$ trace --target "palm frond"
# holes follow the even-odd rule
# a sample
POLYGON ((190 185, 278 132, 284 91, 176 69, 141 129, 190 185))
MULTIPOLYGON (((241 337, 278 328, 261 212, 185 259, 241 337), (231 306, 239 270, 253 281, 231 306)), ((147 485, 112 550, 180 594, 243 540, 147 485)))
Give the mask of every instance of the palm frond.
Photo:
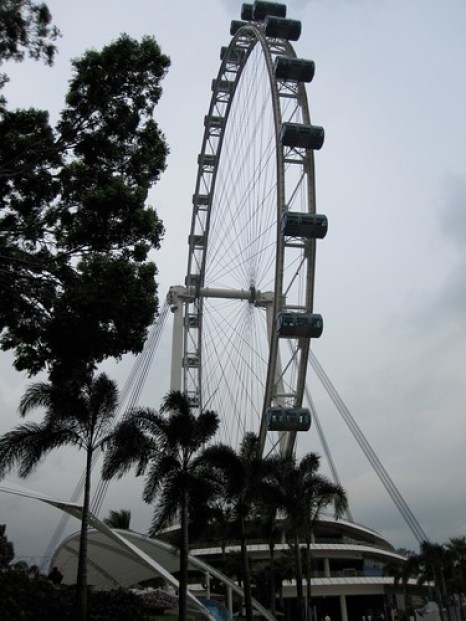
POLYGON ((121 509, 120 511, 110 510, 108 518, 104 518, 103 522, 108 526, 115 528, 128 530, 130 526, 131 514, 130 510, 121 509))
POLYGON ((199 414, 196 420, 195 431, 193 439, 196 443, 197 447, 200 448, 213 438, 218 429, 220 421, 216 412, 209 410, 205 410, 199 414))
POLYGON ((102 373, 91 383, 90 390, 88 408, 91 420, 94 427, 94 439, 99 439, 108 434, 113 425, 114 420, 118 405, 118 391, 116 383, 112 380, 108 378, 107 374, 102 373))
POLYGON ((317 454, 312 452, 303 456, 300 461, 298 466, 300 470, 304 473, 308 473, 312 474, 317 472, 320 466, 320 456, 317 454))
POLYGON ((178 499, 177 495, 173 494, 172 495, 173 489, 169 486, 163 488, 163 490, 158 499, 158 502, 154 510, 153 517, 149 531, 149 536, 154 537, 164 528, 175 520, 178 514, 178 499))
POLYGON ((226 494, 228 496, 240 493, 244 488, 246 480, 246 474, 243 461, 233 448, 224 444, 217 444, 205 448, 200 457, 199 461, 212 469, 212 474, 217 477, 220 483, 222 478, 226 494))
POLYGON ((38 382, 40 383, 35 383, 29 386, 26 390, 20 401, 18 411, 21 417, 26 416, 30 411, 40 407, 43 407, 49 409, 53 403, 53 397, 55 390, 53 386, 44 382, 38 382))
POLYGON ((144 473, 151 458, 156 453, 157 449, 154 439, 142 431, 132 419, 126 419, 117 425, 108 444, 102 471, 102 476, 106 481, 114 477, 120 478, 132 468, 136 466, 136 475, 139 476, 144 473))
POLYGON ((132 423, 142 431, 155 437, 160 434, 160 429, 163 428, 165 422, 162 416, 154 410, 150 408, 139 407, 130 409, 125 415, 122 421, 132 421, 132 423))
POLYGON ((30 424, 21 425, 0 437, 0 476, 14 468, 18 468, 18 473, 21 478, 27 477, 43 458, 53 449, 69 444, 76 445, 81 448, 80 439, 72 428, 52 427, 50 425, 30 423, 30 424))
POLYGON ((243 461, 251 461, 260 458, 260 444, 258 436, 254 432, 249 432, 244 435, 239 448, 239 455, 243 461))
POLYGON ((89 403, 91 410, 97 412, 109 412, 113 413, 116 409, 118 405, 118 389, 116 383, 108 377, 105 373, 100 373, 93 381, 90 386, 89 403))
POLYGON ((176 410, 171 412, 162 429, 161 428, 160 440, 166 451, 175 451, 181 448, 195 450, 196 446, 194 438, 195 434, 196 420, 195 416, 190 412, 181 412, 176 410))
POLYGON ((174 455, 169 454, 167 455, 160 455, 151 461, 147 475, 143 493, 143 500, 147 503, 151 503, 160 491, 167 483, 172 478, 180 471, 181 465, 174 455))
POLYGON ((161 412, 179 412, 185 415, 191 412, 189 401, 187 395, 179 391, 169 391, 165 396, 162 402, 161 412))

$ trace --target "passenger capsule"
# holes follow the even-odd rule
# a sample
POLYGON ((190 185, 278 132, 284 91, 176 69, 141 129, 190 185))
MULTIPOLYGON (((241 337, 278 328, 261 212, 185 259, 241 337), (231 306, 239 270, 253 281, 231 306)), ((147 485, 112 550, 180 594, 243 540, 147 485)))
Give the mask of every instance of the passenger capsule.
POLYGON ((200 285, 200 274, 191 274, 186 276, 185 280, 185 284, 186 286, 190 286, 199 287, 200 285))
POLYGON ((319 338, 323 331, 323 319, 321 315, 307 312, 295 312, 283 311, 278 313, 277 318, 277 333, 279 337, 290 338, 319 338))
POLYGON ((299 212, 286 212, 282 218, 282 232, 284 236, 300 237, 310 239, 322 239, 326 236, 328 229, 328 221, 326 215, 305 213, 299 212))
POLYGON ((277 406, 268 408, 266 415, 266 423, 268 431, 308 431, 311 425, 311 414, 309 409, 305 408, 289 408, 277 406))
POLYGON ((203 234, 193 234, 188 237, 188 244, 193 247, 200 248, 204 247, 205 243, 205 235, 203 234))
POLYGON ((185 355, 184 362, 184 367, 197 368, 199 367, 199 357, 197 354, 193 353, 189 353, 185 355))
POLYGON ((220 80, 214 79, 212 82, 211 87, 212 93, 216 88, 218 92, 225 93, 230 93, 232 89, 234 83, 232 81, 228 80, 220 80))
POLYGON ((252 20, 253 16, 253 5, 248 3, 243 3, 241 9, 241 20, 250 21, 252 20))
POLYGON ((310 83, 314 77, 315 69, 315 63, 310 60, 277 56, 274 63, 274 74, 277 79, 292 82, 301 82, 310 83))
POLYGON ((189 328, 198 328, 199 326, 199 316, 196 314, 192 313, 187 315, 186 322, 189 328))
POLYGON ((283 146, 287 146, 295 148, 302 148, 318 150, 322 147, 324 141, 325 133, 323 127, 304 124, 286 122, 282 124, 281 133, 281 143, 283 146))
POLYGON ((301 22, 297 20, 286 19, 279 17, 268 16, 265 20, 265 34, 269 37, 293 41, 297 41, 301 34, 301 22))
POLYGON ((286 17, 287 8, 286 5, 278 3, 256 0, 252 6, 252 19, 255 21, 263 21, 266 17, 271 16, 282 18, 286 17))
POLYGON ((204 121, 204 125, 205 127, 209 127, 211 129, 220 129, 223 127, 224 123, 224 118, 219 116, 211 116, 209 115, 205 117, 204 121))
POLYGON ((194 408, 198 408, 200 405, 200 401, 199 394, 195 391, 188 391, 187 394, 188 401, 189 405, 189 407, 194 408))
POLYGON ((204 206, 204 207, 209 205, 210 195, 199 194, 195 194, 192 198, 193 204, 196 206, 204 206))
MULTIPOLYGON (((230 51, 228 58, 229 62, 232 63, 240 64, 244 58, 246 54, 246 50, 237 47, 233 47, 230 51)), ((226 55, 229 48, 223 45, 220 52, 220 59, 223 60, 226 55)))
POLYGON ((234 36, 238 31, 239 29, 248 24, 248 22, 247 21, 233 20, 231 21, 230 30, 230 35, 234 36))
POLYGON ((215 166, 216 160, 216 155, 212 154, 200 154, 198 157, 198 164, 203 167, 211 167, 215 166))

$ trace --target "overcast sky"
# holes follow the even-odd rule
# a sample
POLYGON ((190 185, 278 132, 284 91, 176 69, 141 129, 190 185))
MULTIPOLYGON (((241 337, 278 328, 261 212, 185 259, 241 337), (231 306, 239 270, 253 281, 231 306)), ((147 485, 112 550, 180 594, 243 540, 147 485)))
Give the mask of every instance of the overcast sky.
MULTIPOLYGON (((466 534, 466 491, 462 481, 466 465, 465 371, 466 351, 466 170, 466 80, 466 3, 462 0, 290 0, 287 16, 303 21, 303 33, 295 48, 299 56, 316 61, 316 76, 308 91, 313 121, 326 129, 325 147, 316 154, 318 211, 329 216, 329 235, 318 248, 315 308, 325 316, 325 334, 314 346, 315 353, 427 534, 435 542, 466 534)), ((153 35, 172 62, 156 117, 171 147, 167 170, 149 197, 166 225, 166 236, 157 257, 161 299, 172 284, 184 283, 187 243, 197 159, 210 97, 210 85, 218 70, 220 46, 228 44, 230 19, 239 18, 241 3, 231 0, 174 1, 142 0, 49 0, 48 4, 63 35, 56 64, 52 69, 29 63, 12 67, 6 93, 11 106, 47 108, 54 119, 60 110, 69 74, 69 60, 90 47, 99 48, 125 31, 132 36, 153 35)), ((342 482, 348 490, 354 519, 385 534, 395 546, 415 548, 416 542, 323 391, 312 380, 311 387, 342 482)), ((56 510, 4 495, 0 500, 0 523, 6 522, 18 555, 37 560, 44 552, 59 518, 56 510)), ((59 498, 68 498, 80 474, 84 456, 64 451, 51 455, 23 485, 59 498)), ((16 408, 28 378, 11 370, 11 355, 0 355, 0 434, 18 423, 16 408)), ((146 532, 152 511, 140 501, 140 483, 130 478, 110 487, 103 509, 131 508, 133 529, 146 532)), ((156 407, 168 386, 169 334, 165 339, 140 403, 156 407)), ((300 453, 320 449, 312 430, 298 448, 300 453)), ((105 366, 122 384, 131 365, 105 366)))

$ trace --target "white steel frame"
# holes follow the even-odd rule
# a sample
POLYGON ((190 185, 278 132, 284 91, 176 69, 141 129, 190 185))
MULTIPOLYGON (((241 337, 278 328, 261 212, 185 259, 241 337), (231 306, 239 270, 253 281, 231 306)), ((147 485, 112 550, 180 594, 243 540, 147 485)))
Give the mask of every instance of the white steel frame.
MULTIPOLYGON (((259 407, 261 414, 255 431, 259 433, 264 450, 267 437, 265 412, 272 404, 298 408, 302 406, 309 348, 309 339, 292 339, 287 344, 278 338, 275 319, 281 310, 313 311, 315 260, 315 239, 285 238, 281 231, 281 219, 287 210, 315 213, 314 159, 312 150, 281 146, 280 134, 283 121, 311 124, 305 84, 278 80, 274 76, 274 59, 278 56, 297 58, 294 49, 288 41, 266 37, 260 24, 251 23, 240 28, 224 52, 218 75, 212 86, 212 96, 199 157, 189 241, 189 254, 185 287, 171 287, 169 300, 175 315, 172 351, 171 388, 181 390, 192 396, 194 406, 199 408, 212 407, 213 390, 208 396, 204 389, 203 349, 205 301, 212 298, 241 300, 253 308, 266 308, 268 336, 267 351, 259 353, 267 359, 267 373, 263 379, 262 402, 259 407), (223 165, 222 156, 231 112, 241 90, 243 71, 260 55, 268 76, 268 93, 273 115, 273 127, 271 131, 275 154, 275 177, 267 190, 275 194, 274 277, 269 290, 262 292, 256 289, 257 283, 248 281, 243 289, 210 287, 206 273, 208 263, 211 219, 216 209, 216 182, 223 165)), ((295 446, 296 432, 269 439, 273 448, 279 441, 281 454, 290 454, 295 446)))

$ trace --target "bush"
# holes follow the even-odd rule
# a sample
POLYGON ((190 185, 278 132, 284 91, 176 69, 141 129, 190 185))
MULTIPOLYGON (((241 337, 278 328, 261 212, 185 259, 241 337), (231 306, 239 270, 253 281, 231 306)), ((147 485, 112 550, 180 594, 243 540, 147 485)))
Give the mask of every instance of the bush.
MULTIPOLYGON (((75 598, 75 588, 66 586, 56 586, 44 577, 37 577, 32 579, 22 572, 12 571, 5 571, 0 573, 0 621, 66 621, 70 620, 75 598)), ((123 590, 115 590, 103 592, 90 592, 88 603, 88 621, 144 621, 143 604, 135 595, 123 590)))
POLYGON ((31 579, 23 572, 8 570, 0 573, 0 592, 2 596, 0 600, 0 621, 63 621, 67 618, 73 602, 73 591, 66 587, 57 588, 43 577, 31 579))

